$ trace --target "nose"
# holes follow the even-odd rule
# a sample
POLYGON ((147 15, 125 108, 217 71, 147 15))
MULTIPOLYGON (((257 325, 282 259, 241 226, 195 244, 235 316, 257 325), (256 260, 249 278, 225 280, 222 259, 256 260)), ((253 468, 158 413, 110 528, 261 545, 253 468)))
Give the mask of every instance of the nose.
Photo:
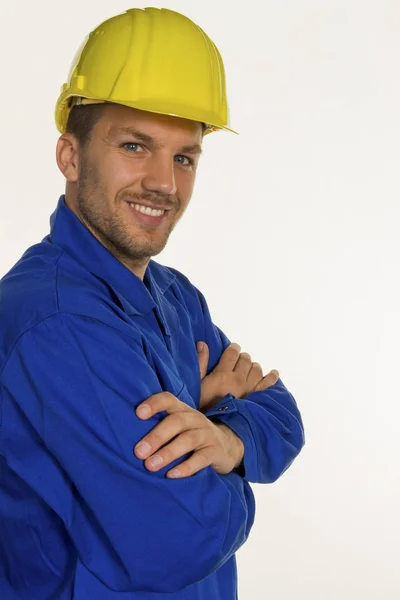
POLYGON ((146 174, 142 181, 143 187, 148 191, 170 196, 176 194, 176 187, 174 167, 174 161, 170 157, 164 156, 153 156, 149 162, 146 174))

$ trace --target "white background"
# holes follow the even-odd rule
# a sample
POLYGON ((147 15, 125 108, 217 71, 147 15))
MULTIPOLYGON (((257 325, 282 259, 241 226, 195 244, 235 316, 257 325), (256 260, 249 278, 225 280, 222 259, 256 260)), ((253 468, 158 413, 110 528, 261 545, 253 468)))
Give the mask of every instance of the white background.
MULTIPOLYGON (((218 133, 205 138, 205 150, 191 206, 158 261, 182 270, 206 294, 215 322, 268 370, 276 366, 302 409, 308 443, 291 469, 273 486, 253 485, 257 502, 256 522, 248 542, 238 553, 240 600, 398 600, 400 596, 399 554, 400 526, 399 344, 400 334, 399 240, 400 88, 400 3, 396 0, 262 0, 243 3, 223 1, 167 0, 152 5, 179 10, 196 21, 215 41, 226 62, 232 126, 241 134, 218 133)), ((84 0, 19 2, 0 0, 1 113, 0 248, 0 276, 5 273, 29 246, 48 234, 48 220, 65 185, 53 158, 57 134, 53 121, 54 104, 73 57, 86 34, 103 20, 130 7, 118 0, 84 0)))

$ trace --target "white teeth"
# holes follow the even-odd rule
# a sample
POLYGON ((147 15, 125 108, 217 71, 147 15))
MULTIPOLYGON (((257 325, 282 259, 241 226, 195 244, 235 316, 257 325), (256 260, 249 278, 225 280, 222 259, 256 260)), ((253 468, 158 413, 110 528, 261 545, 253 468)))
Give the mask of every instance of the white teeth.
POLYGON ((165 211, 163 210, 159 210, 151 209, 150 207, 146 207, 138 204, 134 204, 130 203, 130 206, 139 212, 143 214, 149 215, 155 217, 161 216, 165 211))

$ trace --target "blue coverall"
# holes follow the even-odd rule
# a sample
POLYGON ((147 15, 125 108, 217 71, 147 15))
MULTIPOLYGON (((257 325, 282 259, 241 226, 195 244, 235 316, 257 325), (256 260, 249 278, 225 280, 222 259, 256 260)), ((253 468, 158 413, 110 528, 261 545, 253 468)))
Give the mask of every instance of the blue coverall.
POLYGON ((210 466, 190 477, 169 480, 164 474, 187 457, 178 459, 158 472, 149 472, 132 449, 164 416, 165 412, 143 421, 135 415, 135 407, 153 394, 167 390, 192 407, 199 408, 200 380, 196 341, 206 341, 210 350, 209 372, 214 369, 230 340, 213 324, 204 296, 180 273, 151 260, 143 281, 127 269, 89 231, 66 205, 62 195, 50 220, 50 234, 28 250, 0 282, 0 599, 10 600, 235 600, 237 596, 236 552, 247 539, 254 520, 255 502, 249 482, 272 483, 288 468, 304 444, 303 424, 294 399, 280 379, 272 388, 238 399, 229 394, 206 414, 227 424, 243 440, 245 451, 242 468, 220 476, 210 466))

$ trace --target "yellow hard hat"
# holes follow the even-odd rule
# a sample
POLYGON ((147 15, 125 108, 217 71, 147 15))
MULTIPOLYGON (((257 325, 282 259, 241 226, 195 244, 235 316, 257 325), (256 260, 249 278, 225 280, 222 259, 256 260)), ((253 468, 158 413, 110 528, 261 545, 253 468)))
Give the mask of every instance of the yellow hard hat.
POLYGON ((221 129, 232 131, 228 126, 228 111, 225 74, 222 58, 216 46, 202 30, 188 18, 176 12, 166 9, 147 8, 128 10, 103 22, 87 36, 74 58, 67 81, 63 86, 56 105, 55 116, 56 124, 60 133, 65 133, 69 113, 73 105, 106 102, 111 102, 150 112, 171 115, 204 123, 206 133, 221 129))

